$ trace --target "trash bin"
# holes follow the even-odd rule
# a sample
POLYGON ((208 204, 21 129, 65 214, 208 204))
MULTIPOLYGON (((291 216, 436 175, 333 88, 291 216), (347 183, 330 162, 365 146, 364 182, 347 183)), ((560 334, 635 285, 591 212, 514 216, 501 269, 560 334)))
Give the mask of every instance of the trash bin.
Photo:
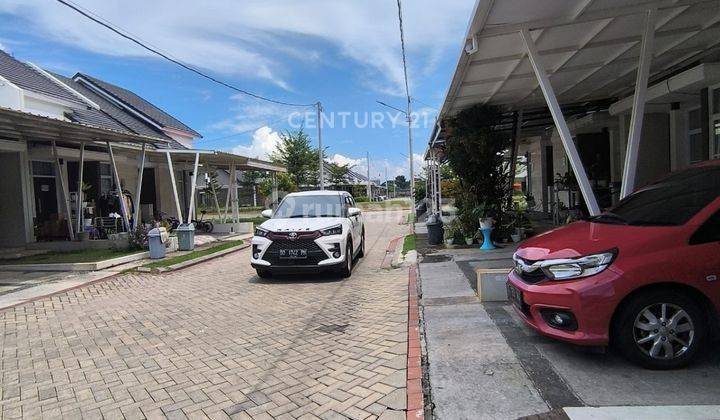
POLYGON ((427 210, 427 204, 424 200, 416 206, 415 211, 415 219, 418 220, 427 210))
POLYGON ((443 223, 441 219, 434 215, 429 217, 428 222, 427 220, 426 225, 428 232, 428 243, 431 245, 439 245, 443 243, 443 223))
POLYGON ((167 232, 165 228, 154 228, 148 232, 148 239, 150 255, 150 259, 160 259, 166 257, 166 251, 165 242, 167 238, 167 232))
POLYGON ((194 224, 181 224, 176 229, 178 241, 178 249, 181 251, 192 251, 194 248, 194 224))

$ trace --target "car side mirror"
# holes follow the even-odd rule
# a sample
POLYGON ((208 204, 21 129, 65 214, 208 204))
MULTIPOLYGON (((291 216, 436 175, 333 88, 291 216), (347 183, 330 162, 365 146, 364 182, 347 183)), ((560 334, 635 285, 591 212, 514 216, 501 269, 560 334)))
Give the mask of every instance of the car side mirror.
POLYGON ((351 217, 357 216, 361 214, 361 210, 358 208, 354 207, 350 207, 349 209, 348 207, 348 216, 351 217))
POLYGON ((273 211, 270 209, 266 209, 261 212, 261 216, 268 219, 272 217, 273 211))

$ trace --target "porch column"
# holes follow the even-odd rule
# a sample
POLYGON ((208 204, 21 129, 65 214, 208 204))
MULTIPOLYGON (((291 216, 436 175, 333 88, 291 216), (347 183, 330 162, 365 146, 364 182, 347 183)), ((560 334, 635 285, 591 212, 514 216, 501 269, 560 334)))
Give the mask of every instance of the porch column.
POLYGON ((195 193, 197 182, 197 175, 199 163, 199 153, 196 153, 194 162, 192 179, 191 180, 190 201, 187 221, 188 225, 196 215, 195 214, 195 207, 194 209, 195 201, 195 193))
POLYGON ((110 157, 111 165, 115 180, 118 195, 120 200, 120 204, 123 222, 126 231, 130 232, 129 213, 124 196, 122 187, 111 143, 108 141, 106 143, 108 148, 108 152, 110 157))
POLYGON ((529 59, 534 70, 536 77, 561 138, 562 142, 571 165, 588 208, 590 215, 597 215, 601 213, 594 193, 590 185, 588 177, 577 150, 551 84, 547 76, 546 72, 539 59, 540 57, 530 33, 527 29, 521 29, 520 35, 525 45, 529 59))
POLYGON ((517 155, 520 139, 523 116, 523 111, 521 110, 515 113, 515 117, 513 135, 510 163, 509 172, 510 192, 507 205, 509 209, 512 209, 515 175, 516 175, 517 159, 517 155))
POLYGON ((644 114, 647 87, 650 68, 652 60, 654 39, 656 9, 651 9, 646 12, 645 30, 643 34, 639 65, 637 73, 633 102, 633 106, 622 180, 620 198, 622 199, 634 191, 636 179, 638 157, 644 114))
POLYGON ((171 183, 172 185, 173 195, 176 207, 177 217, 181 224, 183 219, 182 214, 181 207, 178 195, 177 186, 171 156, 169 152, 166 152, 167 163, 168 165, 171 183))
POLYGON ((33 221, 34 213, 34 189, 32 181, 31 170, 27 150, 26 150, 19 153, 21 170, 20 177, 22 188, 25 235, 25 239, 26 243, 35 242, 36 239, 34 233, 33 221))
POLYGON ((143 143, 141 152, 140 156, 140 160, 138 172, 136 193, 135 198, 136 204, 135 209, 135 213, 133 217, 133 230, 137 230, 140 225, 141 217, 140 198, 142 190, 143 177, 144 171, 146 152, 146 145, 147 144, 143 143))
POLYGON ((82 188, 83 184, 84 168, 84 160, 85 142, 81 142, 80 147, 79 161, 78 168, 78 178, 77 201, 77 214, 76 212, 77 220, 77 232, 79 233, 83 231, 83 208, 82 204, 84 199, 83 194, 82 188))
POLYGON ((55 159, 56 169, 58 177, 60 181, 61 192, 67 220, 67 227, 70 240, 75 240, 74 230, 72 224, 70 203, 68 194, 68 190, 67 186, 58 154, 55 140, 52 140, 52 152, 55 159))
POLYGON ((232 209, 232 219, 234 223, 238 223, 239 219, 239 200, 237 180, 237 169, 235 164, 233 164, 231 169, 231 179, 232 199, 231 203, 232 209))

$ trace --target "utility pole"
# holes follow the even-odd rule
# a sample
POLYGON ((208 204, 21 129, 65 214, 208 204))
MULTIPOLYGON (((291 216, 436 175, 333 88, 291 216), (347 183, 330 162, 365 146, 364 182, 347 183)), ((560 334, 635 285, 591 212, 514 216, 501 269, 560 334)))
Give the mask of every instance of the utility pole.
POLYGON ((322 143, 322 132, 321 128, 322 124, 322 106, 319 100, 316 105, 317 109, 317 115, 318 123, 317 128, 319 148, 319 178, 320 190, 324 190, 324 153, 322 143))
POLYGON ((397 0, 399 25, 401 45, 403 64, 404 78, 407 100, 408 139, 409 151, 410 189, 410 196, 414 206, 415 202, 415 181, 414 172, 413 151, 412 128, 412 116, 411 97, 409 89, 409 85, 407 71, 407 61, 406 57, 404 39, 403 18, 401 0, 397 0))
POLYGON ((366 152, 367 166, 367 196, 369 201, 372 201, 372 192, 370 176, 370 165, 369 152, 366 152))
POLYGON ((386 161, 385 168, 385 180, 386 180, 385 184, 386 191, 386 195, 388 199, 390 198, 389 187, 388 172, 388 168, 387 163, 386 161))

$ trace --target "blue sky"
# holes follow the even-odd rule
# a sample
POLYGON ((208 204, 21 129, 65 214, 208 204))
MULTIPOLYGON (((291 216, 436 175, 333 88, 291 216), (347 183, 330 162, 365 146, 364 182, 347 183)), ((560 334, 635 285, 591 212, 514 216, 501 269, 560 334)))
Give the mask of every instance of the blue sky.
MULTIPOLYGON (((310 103, 320 100, 335 126, 323 129, 323 142, 329 156, 339 162, 355 164, 357 170, 365 172, 364 153, 370 152, 374 179, 388 167, 390 175, 407 174, 407 126, 393 123, 403 117, 375 103, 377 99, 404 109, 405 102, 395 0, 344 1, 318 0, 232 1, 195 2, 166 0, 109 2, 97 0, 75 0, 75 3, 188 64, 249 91, 289 102, 310 103), (371 128, 372 113, 391 113, 371 128), (344 112, 347 125, 340 124, 344 112)), ((21 59, 69 76, 79 70, 136 92, 202 133, 205 138, 197 142, 196 147, 233 151, 262 159, 273 148, 279 131, 289 128, 290 113, 312 111, 280 106, 242 96, 154 56, 52 0, 3 0, 0 4, 0 47, 21 59)), ((414 151, 421 155, 429 135, 429 126, 441 102, 455 66, 473 4, 473 0, 416 0, 403 2, 412 96, 418 99, 412 106, 419 112, 420 126, 415 131, 414 151)), ((294 115, 293 124, 303 120, 301 115, 294 115)), ((316 142, 315 129, 306 130, 316 142)), ((311 128, 315 120, 305 122, 311 128)))

